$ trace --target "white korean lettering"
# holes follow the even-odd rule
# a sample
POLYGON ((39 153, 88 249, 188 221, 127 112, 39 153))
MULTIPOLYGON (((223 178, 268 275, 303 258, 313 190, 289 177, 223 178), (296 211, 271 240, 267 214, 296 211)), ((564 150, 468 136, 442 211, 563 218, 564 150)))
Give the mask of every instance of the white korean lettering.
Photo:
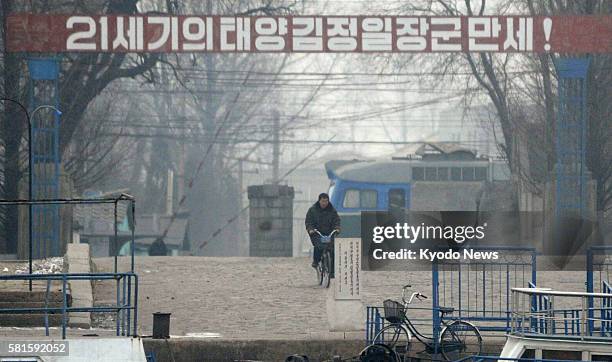
POLYGON ((66 28, 69 29, 73 29, 77 25, 87 25, 87 30, 82 31, 78 31, 70 35, 67 39, 66 46, 67 50, 96 50, 96 42, 78 42, 84 40, 93 39, 96 33, 96 24, 93 18, 88 16, 72 16, 67 19, 66 28))
POLYGON ((452 39, 461 39, 461 19, 457 17, 451 18, 445 18, 431 17, 431 24, 432 28, 431 35, 432 39, 431 48, 432 51, 461 51, 461 43, 454 43, 448 42, 452 39), (433 30, 437 26, 448 26, 452 27, 452 30, 433 30))
POLYGON ((469 51, 499 51, 499 43, 498 38, 501 30, 501 26, 499 23, 499 19, 486 17, 469 17, 468 22, 469 51), (478 41, 478 38, 483 38, 483 41, 478 41))
POLYGON ((298 17, 293 19, 293 51, 323 51, 323 40, 322 33, 323 25, 322 18, 298 17))
POLYGON ((384 18, 384 20, 380 18, 365 18, 362 23, 362 29, 364 33, 362 35, 362 51, 392 51, 392 37, 390 32, 391 28, 391 18, 384 18))
POLYGON ((330 51, 354 51, 357 47, 357 41, 356 37, 357 33, 357 23, 356 18, 336 17, 327 19, 328 23, 327 36, 328 34, 328 47, 330 51))
POLYGON ((161 25, 161 32, 154 32, 159 35, 155 41, 148 43, 147 48, 149 50, 155 50, 159 49, 164 46, 167 42, 169 38, 170 34, 170 17, 148 17, 147 20, 148 24, 157 25, 161 25))
POLYGON ((422 51, 426 49, 427 45, 427 41, 426 36, 429 29, 429 25, 426 18, 407 17, 409 18, 397 18, 397 47, 399 51, 422 51))
POLYGON ((279 18, 277 24, 277 19, 266 17, 264 18, 257 18, 255 22, 255 31, 258 36, 255 41, 255 46, 257 50, 264 51, 279 51, 285 49, 285 40, 283 36, 287 34, 287 18, 279 18))

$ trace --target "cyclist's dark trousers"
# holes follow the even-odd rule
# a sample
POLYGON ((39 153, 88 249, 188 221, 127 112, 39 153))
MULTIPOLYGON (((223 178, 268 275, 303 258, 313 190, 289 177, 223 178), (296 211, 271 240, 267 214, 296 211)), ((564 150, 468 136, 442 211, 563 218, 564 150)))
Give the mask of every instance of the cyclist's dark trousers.
MULTIPOLYGON (((313 262, 318 264, 320 261, 324 250, 326 245, 320 244, 320 236, 316 235, 310 235, 311 242, 314 248, 313 253, 313 262)), ((334 249, 333 242, 329 246, 331 254, 331 275, 334 276, 334 249)))
POLYGON ((311 244, 313 245, 313 262, 318 264, 321 258, 323 249, 320 246, 320 236, 316 235, 310 235, 311 244))

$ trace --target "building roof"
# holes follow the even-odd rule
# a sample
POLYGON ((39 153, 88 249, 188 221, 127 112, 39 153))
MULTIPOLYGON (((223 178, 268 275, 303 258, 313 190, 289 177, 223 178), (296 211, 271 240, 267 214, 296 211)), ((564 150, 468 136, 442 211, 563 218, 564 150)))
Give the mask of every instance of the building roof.
MULTIPOLYGON (((138 244, 150 245, 156 238, 161 236, 170 223, 171 217, 167 215, 145 215, 137 217, 135 234, 138 244)), ((176 217, 170 226, 168 232, 163 241, 168 245, 182 246, 186 236, 188 224, 188 217, 185 215, 181 215, 176 217)))
POLYGON ((470 153, 476 156, 474 151, 463 146, 459 143, 441 142, 425 142, 416 150, 415 154, 419 155, 423 155, 432 151, 436 151, 443 154, 448 154, 460 152, 470 153))
MULTIPOLYGON (((73 219, 75 223, 82 228, 81 232, 84 234, 92 234, 105 233, 114 234, 113 224, 115 216, 115 204, 111 203, 99 204, 76 204, 73 208, 73 219)), ((120 196, 125 190, 115 190, 117 191, 91 193, 83 195, 89 199, 95 199, 114 198, 120 196)), ((125 219, 129 208, 129 202, 125 201, 121 201, 117 203, 117 219, 119 223, 125 219)))
MULTIPOLYGON (((137 243, 147 245, 153 242, 156 238, 161 237, 168 226, 170 222, 170 216, 162 215, 144 215, 136 217, 136 228, 134 235, 137 243)), ((169 228, 168 232, 164 238, 164 242, 169 245, 183 246, 182 245, 187 233, 188 223, 188 217, 181 215, 176 218, 169 228)), ((114 236, 114 231, 112 223, 98 220, 94 220, 80 233, 86 237, 109 237, 114 236)), ((118 235, 123 237, 131 235, 132 232, 118 229, 118 235)))

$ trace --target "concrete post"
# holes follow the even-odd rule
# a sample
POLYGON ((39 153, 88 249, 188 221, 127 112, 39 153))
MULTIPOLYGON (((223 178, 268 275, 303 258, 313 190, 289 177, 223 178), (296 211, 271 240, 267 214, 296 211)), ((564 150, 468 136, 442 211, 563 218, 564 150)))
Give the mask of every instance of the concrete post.
POLYGON ((293 206, 294 190, 292 186, 268 184, 266 185, 257 185, 248 187, 249 208, 249 255, 260 257, 292 257, 293 213, 293 206))

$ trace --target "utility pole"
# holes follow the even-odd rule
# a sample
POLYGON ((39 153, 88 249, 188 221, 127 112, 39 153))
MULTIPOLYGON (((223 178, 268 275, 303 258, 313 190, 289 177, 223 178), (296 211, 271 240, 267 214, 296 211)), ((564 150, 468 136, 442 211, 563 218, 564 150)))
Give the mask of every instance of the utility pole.
POLYGON ((167 217, 168 216, 172 216, 174 211, 174 174, 173 170, 169 169, 167 171, 167 180, 166 201, 166 205, 165 209, 167 217))
MULTIPOLYGON (((353 142, 351 146, 353 153, 357 153, 357 144, 355 143, 356 139, 356 122, 350 122, 350 128, 351 142, 353 142)), ((358 99, 357 92, 353 95, 353 103, 354 107, 355 105, 360 104, 358 99)), ((347 108, 347 113, 349 113, 348 110, 347 108)))
POLYGON ((406 92, 404 88, 402 88, 402 118, 402 141, 407 143, 408 123, 406 112, 406 92))
MULTIPOLYGON (((181 140, 180 145, 179 162, 178 166, 177 189, 177 200, 181 200, 184 194, 185 176, 185 142, 181 140)), ((177 210, 180 211, 182 210, 177 210)))
POLYGON ((280 153, 280 116, 278 111, 274 110, 272 113, 273 121, 273 171, 272 183, 277 183, 279 180, 279 175, 280 153))
MULTIPOLYGON (((248 245, 245 241, 248 239, 245 236, 245 231, 246 229, 244 221, 243 213, 241 211, 238 215, 238 224, 239 246, 238 250, 240 256, 247 255, 248 245)), ((243 177, 244 173, 243 166, 244 159, 239 157, 238 164, 238 184, 239 188, 238 192, 239 202, 239 210, 243 210, 244 207, 243 202, 244 197, 243 192, 244 184, 243 177)))

